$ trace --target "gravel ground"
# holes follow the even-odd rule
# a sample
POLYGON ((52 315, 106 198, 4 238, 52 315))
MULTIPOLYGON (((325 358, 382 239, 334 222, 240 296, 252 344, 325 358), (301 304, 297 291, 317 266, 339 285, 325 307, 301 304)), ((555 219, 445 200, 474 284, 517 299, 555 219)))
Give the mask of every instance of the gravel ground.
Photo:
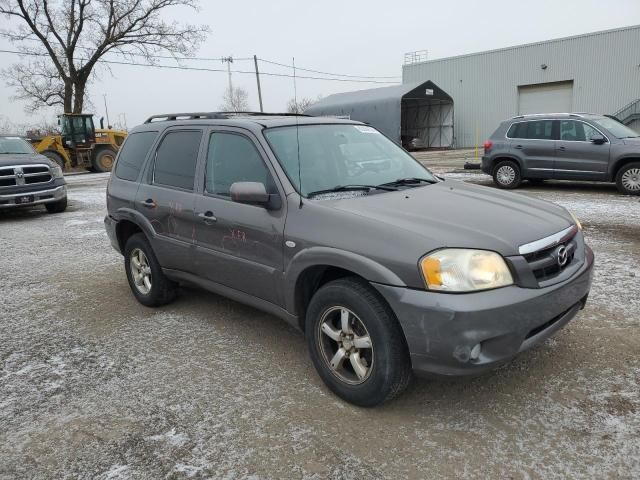
MULTIPOLYGON (((274 317, 217 296, 186 289, 174 304, 153 311, 138 304, 129 292, 120 258, 110 247, 104 228, 106 174, 69 177, 70 208, 64 214, 48 215, 42 209, 0 214, 1 267, 0 328, 0 478, 174 478, 197 477, 232 478, 639 478, 640 469, 640 200, 618 195, 611 185, 549 183, 542 187, 524 187, 518 193, 548 199, 570 208, 582 219, 597 262, 594 286, 586 309, 558 335, 497 371, 474 379, 417 381, 399 399, 374 410, 359 409, 339 400, 324 387, 312 367, 301 335, 274 317)), ((489 185, 488 178, 473 172, 448 173, 451 178, 489 185)))

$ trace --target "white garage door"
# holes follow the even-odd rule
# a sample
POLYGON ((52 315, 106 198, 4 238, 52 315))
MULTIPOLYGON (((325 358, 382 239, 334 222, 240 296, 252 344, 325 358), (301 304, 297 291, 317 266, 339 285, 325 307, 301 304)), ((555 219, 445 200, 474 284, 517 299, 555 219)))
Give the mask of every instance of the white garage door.
POLYGON ((561 113, 573 111, 573 81, 568 81, 564 82, 559 82, 521 86, 518 87, 519 99, 519 114, 550 113, 561 113))

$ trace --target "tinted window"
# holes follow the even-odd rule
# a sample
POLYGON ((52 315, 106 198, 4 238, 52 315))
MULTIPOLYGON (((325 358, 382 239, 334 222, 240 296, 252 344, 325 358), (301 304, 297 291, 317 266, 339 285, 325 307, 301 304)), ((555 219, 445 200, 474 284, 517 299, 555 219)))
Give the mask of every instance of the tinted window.
POLYGON ((526 138, 527 132, 527 123, 522 122, 516 123, 511 126, 507 133, 507 138, 526 138))
POLYGON ((167 134, 163 139, 157 151, 154 174, 154 183, 169 186, 176 187, 188 190, 193 190, 195 172, 199 148, 202 135, 202 131, 175 131, 167 134))
POLYGON ((583 124, 584 132, 586 141, 590 141, 591 138, 595 135, 601 135, 601 133, 593 127, 592 126, 587 124, 583 124))
POLYGON ((129 135, 119 155, 115 172, 116 176, 122 179, 133 181, 137 179, 139 173, 150 148, 157 135, 157 132, 142 132, 129 135))
POLYGON ((17 137, 0 137, 0 154, 32 154, 36 152, 31 145, 26 141, 21 138, 17 137))
POLYGON ((209 193, 225 196, 230 196, 230 186, 236 182, 262 182, 270 193, 275 193, 275 187, 272 178, 257 149, 251 140, 241 135, 229 133, 213 133, 210 137, 205 175, 205 189, 209 193))
MULTIPOLYGON (((585 131, 586 125, 581 122, 570 120, 564 120, 560 122, 560 140, 571 141, 586 141, 587 137, 585 131)), ((590 126, 589 129, 594 130, 590 126)))
POLYGON ((539 121, 533 121, 527 122, 527 133, 526 138, 531 139, 539 139, 552 140, 553 138, 552 130, 553 122, 550 120, 543 120, 539 121))

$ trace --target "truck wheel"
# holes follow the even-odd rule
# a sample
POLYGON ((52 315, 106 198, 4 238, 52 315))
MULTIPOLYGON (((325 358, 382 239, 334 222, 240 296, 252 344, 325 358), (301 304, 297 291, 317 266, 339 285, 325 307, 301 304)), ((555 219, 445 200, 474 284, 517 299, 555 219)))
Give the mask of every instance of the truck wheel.
POLYGON ((45 150, 42 154, 59 165, 61 169, 65 169, 65 164, 64 160, 61 155, 54 151, 50 150, 45 150))
POLYGON ((177 292, 177 285, 165 276, 146 237, 142 233, 132 235, 127 241, 124 251, 125 270, 130 287, 137 300, 144 305, 150 307, 157 307, 169 303, 175 299, 177 292))
POLYGON ((631 195, 640 195, 640 162, 633 162, 623 166, 618 172, 616 176, 616 185, 618 189, 622 194, 631 195))
POLYGON ((365 407, 373 407, 395 397, 409 384, 412 374, 408 351, 402 331, 391 309, 370 285, 354 276, 331 281, 319 289, 312 298, 307 311, 305 327, 306 339, 313 363, 322 380, 336 395, 353 404, 365 407))
POLYGON ((115 161, 116 156, 117 152, 111 148, 103 148, 95 152, 92 162, 92 167, 93 171, 100 172, 110 172, 112 168, 115 161))
POLYGON ((493 174, 494 183, 500 188, 505 189, 513 189, 518 187, 521 182, 521 175, 520 168, 517 163, 509 160, 505 160, 497 164, 494 169, 493 174))
POLYGON ((45 207, 48 213, 61 213, 65 211, 67 207, 67 197, 64 197, 64 198, 58 201, 45 204, 45 207))

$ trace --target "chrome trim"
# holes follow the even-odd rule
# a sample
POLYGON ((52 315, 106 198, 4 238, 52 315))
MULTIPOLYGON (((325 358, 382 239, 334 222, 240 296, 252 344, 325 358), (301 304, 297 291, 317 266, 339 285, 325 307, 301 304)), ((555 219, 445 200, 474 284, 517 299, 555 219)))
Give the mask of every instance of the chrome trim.
POLYGON ((0 186, 0 191, 18 186, 33 185, 48 183, 52 181, 55 178, 49 165, 43 164, 24 164, 20 165, 0 166, 0 171, 6 170, 11 172, 13 174, 0 176, 1 179, 12 179, 16 182, 12 185, 6 185, 0 186), (48 175, 49 179, 43 182, 26 183, 25 179, 33 177, 43 176, 44 175, 48 175), (45 168, 47 171, 26 173, 23 171, 30 168, 45 168))
POLYGON ((607 172, 592 171, 584 170, 579 170, 557 169, 544 168, 534 167, 536 168, 529 167, 527 170, 545 171, 558 172, 580 173, 592 173, 603 174, 607 172))
POLYGON ((524 255, 529 254, 541 250, 552 247, 560 243, 564 239, 576 233, 578 229, 576 225, 573 225, 559 232, 544 238, 525 244, 519 246, 519 254, 524 255))
POLYGON ((62 185, 51 189, 28 192, 24 192, 13 194, 0 195, 0 201, 14 200, 14 202, 5 204, 0 203, 0 209, 5 208, 24 206, 30 206, 47 203, 62 199, 66 196, 66 185, 62 185), (24 196, 34 196, 34 202, 23 204, 17 204, 15 203, 15 198, 24 196), (37 198, 44 195, 52 195, 52 198, 41 199, 37 198))
MULTIPOLYGON (((528 138, 510 137, 507 135, 512 126, 517 124, 543 120, 554 121, 574 121, 583 123, 591 127, 596 130, 606 139, 606 143, 611 143, 609 137, 606 135, 597 127, 588 122, 581 119, 571 118, 547 118, 545 119, 537 119, 531 120, 523 119, 519 121, 512 122, 507 130, 504 135, 504 138, 508 140, 525 140, 532 141, 530 140, 544 141, 573 142, 590 143, 594 143, 589 140, 582 141, 580 140, 572 140, 552 139, 538 139, 528 138)), ((517 116, 512 119, 518 118, 517 116)), ((538 114, 542 116, 544 114, 538 114)))

